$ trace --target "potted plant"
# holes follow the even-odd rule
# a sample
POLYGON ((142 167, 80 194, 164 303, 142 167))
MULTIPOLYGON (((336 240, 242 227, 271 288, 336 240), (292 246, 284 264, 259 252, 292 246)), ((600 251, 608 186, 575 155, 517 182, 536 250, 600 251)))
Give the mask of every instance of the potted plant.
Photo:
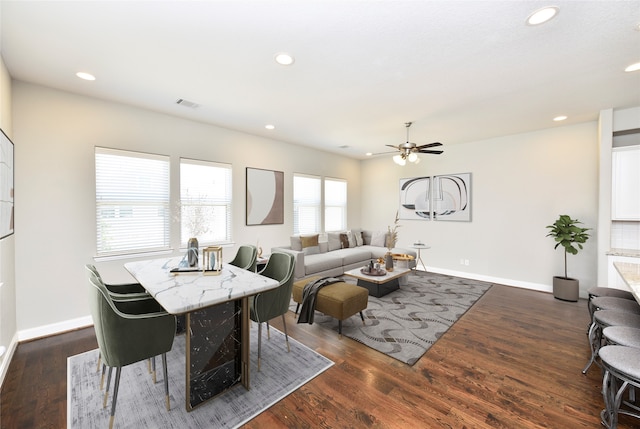
POLYGON ((553 293, 555 298, 570 301, 577 301, 579 294, 579 282, 577 279, 569 278, 567 272, 567 254, 575 255, 583 248, 582 244, 588 240, 589 236, 587 232, 591 228, 583 228, 579 226, 581 222, 566 215, 560 215, 558 219, 551 225, 545 226, 551 230, 547 235, 553 237, 556 242, 555 249, 562 245, 564 249, 564 277, 558 276, 553 276, 553 293))
POLYGON ((392 272, 393 270, 393 262, 392 249, 396 246, 398 236, 397 229, 400 225, 398 224, 399 220, 399 214, 400 213, 396 212, 393 229, 390 225, 388 228, 388 232, 386 238, 386 246, 388 250, 385 256, 385 267, 387 271, 392 272))

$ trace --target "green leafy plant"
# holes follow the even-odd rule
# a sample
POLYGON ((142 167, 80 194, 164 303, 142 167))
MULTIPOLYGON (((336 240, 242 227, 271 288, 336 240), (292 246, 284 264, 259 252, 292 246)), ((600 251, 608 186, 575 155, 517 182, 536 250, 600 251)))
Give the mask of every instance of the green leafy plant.
POLYGON ((567 215, 560 215, 558 219, 551 225, 545 226, 551 230, 547 235, 553 237, 556 242, 554 249, 561 245, 564 247, 564 264, 565 268, 564 277, 566 279, 568 278, 567 271, 567 254, 576 255, 583 248, 582 244, 586 242, 590 236, 587 232, 591 228, 583 228, 577 225, 582 223, 576 219, 571 219, 571 217, 567 215))

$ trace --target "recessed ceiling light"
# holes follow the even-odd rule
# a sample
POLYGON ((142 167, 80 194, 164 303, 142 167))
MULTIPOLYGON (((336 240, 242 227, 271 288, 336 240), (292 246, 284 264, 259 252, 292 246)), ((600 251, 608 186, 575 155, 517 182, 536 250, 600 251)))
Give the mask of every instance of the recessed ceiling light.
POLYGON ((550 20, 558 14, 559 8, 555 6, 549 6, 551 7, 546 7, 536 11, 530 15, 527 19, 526 24, 532 26, 539 25, 546 22, 550 20))
POLYGON ((284 53, 277 53, 274 57, 275 60, 278 64, 288 66, 288 65, 292 65, 295 61, 294 57, 292 55, 282 52, 284 53))
POLYGON ((372 156, 374 154, 370 152, 368 152, 364 155, 368 156, 372 156))
POLYGON ((568 117, 564 115, 559 115, 561 116, 557 116, 553 118, 554 119, 552 120, 557 122, 566 120, 568 117))
POLYGON ((266 126, 265 124, 265 128, 269 130, 274 130, 275 128, 275 126, 271 124, 267 124, 266 126))
POLYGON ((95 76, 89 73, 83 72, 79 72, 75 74, 77 75, 76 76, 84 80, 93 81, 96 79, 95 76))
POLYGON ((631 72, 640 70, 640 62, 638 62, 633 64, 632 64, 625 68, 625 72, 631 72))

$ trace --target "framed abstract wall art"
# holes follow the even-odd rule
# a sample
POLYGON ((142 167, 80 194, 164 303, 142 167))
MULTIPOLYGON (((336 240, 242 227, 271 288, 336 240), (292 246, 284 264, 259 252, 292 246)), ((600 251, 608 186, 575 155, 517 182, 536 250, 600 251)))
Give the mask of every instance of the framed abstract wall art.
POLYGON ((429 176, 404 179, 400 179, 400 194, 399 215, 401 219, 441 220, 458 221, 471 221, 471 173, 429 176))
POLYGON ((0 239, 8 236, 14 233, 14 145, 2 130, 0 130, 0 239))
POLYGON ((257 225, 280 224, 284 223, 284 172, 252 168, 246 167, 246 225, 257 225))

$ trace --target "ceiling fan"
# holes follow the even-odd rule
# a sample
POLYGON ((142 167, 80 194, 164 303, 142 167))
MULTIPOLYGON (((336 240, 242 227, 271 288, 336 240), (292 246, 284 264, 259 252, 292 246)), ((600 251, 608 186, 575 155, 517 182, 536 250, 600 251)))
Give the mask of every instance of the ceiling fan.
MULTIPOLYGON (((398 150, 400 153, 393 157, 394 162, 400 165, 405 165, 407 161, 414 163, 418 163, 420 159, 417 154, 419 153, 434 154, 438 155, 444 152, 441 150, 430 150, 427 148, 442 146, 442 143, 436 142, 420 145, 409 141, 409 129, 413 122, 406 122, 405 126, 407 130, 407 141, 404 143, 397 146, 391 145, 385 145, 398 150)), ((384 152, 388 154, 393 152, 384 152)))

